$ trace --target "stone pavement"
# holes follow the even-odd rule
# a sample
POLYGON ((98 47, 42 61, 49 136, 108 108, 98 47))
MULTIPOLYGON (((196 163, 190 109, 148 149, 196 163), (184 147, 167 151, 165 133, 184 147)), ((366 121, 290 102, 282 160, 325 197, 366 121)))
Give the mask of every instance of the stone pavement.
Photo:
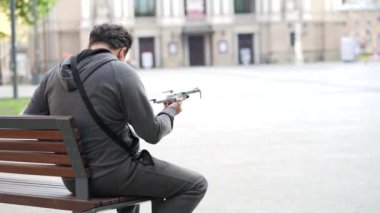
MULTIPOLYGON (((19 85, 17 90, 18 92, 18 97, 31 97, 36 87, 36 85, 19 85)), ((11 85, 0 85, 0 98, 12 98, 13 96, 13 86, 11 85)))
MULTIPOLYGON (((380 213, 380 142, 380 63, 357 64, 325 63, 318 63, 301 66, 283 65, 264 65, 244 67, 210 67, 146 70, 139 72, 147 90, 149 97, 154 97, 169 89, 187 90, 197 86, 203 91, 201 100, 195 94, 183 104, 183 112, 176 117, 174 131, 157 145, 142 144, 155 156, 198 171, 206 176, 209 182, 209 191, 195 213, 234 213, 238 212, 249 213, 380 213)), ((50 213, 60 211, 0 204, 0 212, 50 213)), ((144 204, 141 213, 149 212, 149 204, 144 204)), ((157 112, 162 107, 155 104, 154 108, 157 112)), ((4 96, 4 89, 0 86, 0 95, 4 96)), ((26 91, 30 92, 31 87, 26 87, 26 91)))

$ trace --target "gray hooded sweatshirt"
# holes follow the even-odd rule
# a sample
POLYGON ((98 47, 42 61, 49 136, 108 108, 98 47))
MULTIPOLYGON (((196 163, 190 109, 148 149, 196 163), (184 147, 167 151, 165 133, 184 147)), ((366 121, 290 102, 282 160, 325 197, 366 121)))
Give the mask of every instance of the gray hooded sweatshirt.
MULTIPOLYGON (((173 126, 175 112, 174 108, 166 108, 156 116, 147 98, 145 90, 139 77, 132 67, 125 63, 120 61, 106 49, 84 50, 78 56, 78 68, 83 85, 94 108, 108 127, 123 138, 129 147, 134 139, 128 126, 131 125, 139 137, 152 144, 158 143, 165 135, 169 134, 173 126)), ((111 140, 95 122, 90 115, 78 91, 72 76, 70 64, 70 58, 64 60, 44 75, 40 84, 36 89, 33 96, 24 113, 31 115, 70 115, 74 117, 81 136, 81 140, 84 145, 85 153, 94 179, 110 173, 132 157, 128 153, 111 140)))

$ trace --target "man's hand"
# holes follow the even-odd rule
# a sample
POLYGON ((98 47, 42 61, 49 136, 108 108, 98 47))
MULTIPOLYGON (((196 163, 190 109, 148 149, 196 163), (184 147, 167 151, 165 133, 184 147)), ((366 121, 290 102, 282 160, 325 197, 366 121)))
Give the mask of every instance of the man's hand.
POLYGON ((172 103, 164 102, 164 106, 165 108, 170 107, 174 109, 175 109, 176 113, 177 116, 182 110, 181 106, 183 101, 182 100, 180 101, 174 102, 172 103))

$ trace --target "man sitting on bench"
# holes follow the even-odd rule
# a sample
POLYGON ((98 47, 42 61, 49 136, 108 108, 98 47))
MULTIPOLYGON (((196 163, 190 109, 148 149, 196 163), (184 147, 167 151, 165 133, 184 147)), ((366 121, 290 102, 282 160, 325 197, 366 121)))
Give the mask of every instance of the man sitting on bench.
MULTIPOLYGON (((199 174, 153 157, 145 150, 140 153, 138 139, 128 125, 131 125, 139 137, 152 144, 158 143, 163 137, 171 132, 175 115, 181 112, 181 102, 167 103, 161 112, 155 115, 146 95, 142 82, 133 68, 123 61, 132 44, 132 37, 126 29, 119 25, 105 24, 93 27, 89 40, 89 49, 85 49, 77 55, 66 59, 59 63, 43 77, 24 113, 34 115, 74 115, 80 133, 86 156, 92 174, 90 182, 91 197, 106 197, 128 195, 153 197, 152 204, 152 213, 189 213, 193 211, 206 193, 207 187, 207 182, 203 176, 199 174)), ((65 179, 64 184, 74 194, 74 184, 72 179, 65 179)), ((118 209, 118 212, 139 212, 138 207, 118 209)))

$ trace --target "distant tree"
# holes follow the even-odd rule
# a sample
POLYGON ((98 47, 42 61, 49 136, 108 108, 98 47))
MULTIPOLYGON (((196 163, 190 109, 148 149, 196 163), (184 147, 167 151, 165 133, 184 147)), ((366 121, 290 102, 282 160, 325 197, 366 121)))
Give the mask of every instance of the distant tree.
POLYGON ((1 39, 6 37, 6 34, 0 31, 0 41, 1 39))
MULTIPOLYGON (((16 14, 17 18, 20 18, 22 22, 31 25, 34 23, 34 19, 33 8, 34 0, 15 0, 16 2, 16 14)), ((47 15, 50 10, 54 4, 56 0, 37 0, 37 9, 38 19, 40 19, 47 15)), ((0 0, 0 10, 10 16, 10 5, 9 7, 10 0, 0 0)))

